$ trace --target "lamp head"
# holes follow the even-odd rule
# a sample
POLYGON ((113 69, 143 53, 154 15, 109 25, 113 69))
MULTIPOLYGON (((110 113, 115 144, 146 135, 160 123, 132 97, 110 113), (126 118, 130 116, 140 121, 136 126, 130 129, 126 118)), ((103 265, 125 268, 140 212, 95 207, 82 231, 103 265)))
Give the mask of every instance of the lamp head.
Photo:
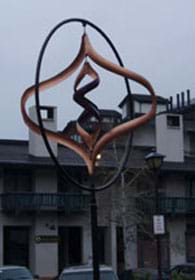
POLYGON ((165 156, 157 152, 151 152, 151 153, 145 156, 145 160, 147 164, 147 166, 151 169, 156 170, 160 169, 161 165, 163 164, 164 158, 165 156))

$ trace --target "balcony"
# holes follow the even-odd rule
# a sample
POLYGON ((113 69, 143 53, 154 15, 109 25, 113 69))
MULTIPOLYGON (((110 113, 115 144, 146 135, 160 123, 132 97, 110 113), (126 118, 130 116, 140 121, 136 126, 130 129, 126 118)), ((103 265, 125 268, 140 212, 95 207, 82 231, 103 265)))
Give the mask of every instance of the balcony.
POLYGON ((50 210, 59 211, 63 212, 67 214, 80 212, 88 210, 90 199, 89 194, 73 193, 4 193, 0 195, 0 203, 2 211, 7 212, 33 211, 43 211, 50 210))
MULTIPOLYGON (((161 214, 168 215, 186 215, 195 214, 195 198, 189 197, 160 197, 159 200, 159 211, 161 214)), ((136 207, 138 211, 142 211, 144 213, 151 214, 151 215, 155 214, 155 198, 153 197, 143 197, 141 198, 136 198, 136 207)))

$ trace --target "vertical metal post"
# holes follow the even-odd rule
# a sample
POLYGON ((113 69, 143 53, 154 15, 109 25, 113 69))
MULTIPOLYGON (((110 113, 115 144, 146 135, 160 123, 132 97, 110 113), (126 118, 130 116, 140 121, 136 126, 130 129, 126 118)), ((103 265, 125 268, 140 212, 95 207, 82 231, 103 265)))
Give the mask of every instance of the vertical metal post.
MULTIPOLYGON (((156 242, 157 258, 157 266, 158 276, 158 280, 162 280, 162 274, 161 257, 161 239, 159 234, 156 234, 156 242)), ((155 209, 156 215, 159 215, 159 194, 158 190, 159 176, 159 170, 155 170, 155 201, 155 209)))
POLYGON ((96 196, 95 187, 93 182, 92 180, 91 187, 91 198, 90 209, 91 223, 91 227, 92 245, 92 253, 93 271, 93 279, 95 280, 99 280, 100 278, 99 259, 99 255, 98 236, 98 231, 97 212, 97 207, 96 196))

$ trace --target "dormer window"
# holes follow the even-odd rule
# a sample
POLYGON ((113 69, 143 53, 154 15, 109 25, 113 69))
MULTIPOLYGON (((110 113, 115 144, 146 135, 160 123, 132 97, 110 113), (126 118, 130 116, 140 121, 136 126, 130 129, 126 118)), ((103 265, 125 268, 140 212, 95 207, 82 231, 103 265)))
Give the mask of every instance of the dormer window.
POLYGON ((54 118, 54 109, 51 107, 46 107, 42 106, 41 109, 41 115, 43 120, 53 120, 54 118))
POLYGON ((79 143, 83 143, 82 142, 80 135, 76 134, 72 134, 70 137, 70 138, 79 143))

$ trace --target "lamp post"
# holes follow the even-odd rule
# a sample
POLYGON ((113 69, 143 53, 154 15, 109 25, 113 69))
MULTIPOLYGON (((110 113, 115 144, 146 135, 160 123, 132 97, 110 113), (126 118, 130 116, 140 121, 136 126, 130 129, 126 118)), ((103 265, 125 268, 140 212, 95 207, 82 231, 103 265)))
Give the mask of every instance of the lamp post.
POLYGON ((156 239, 157 261, 158 280, 162 280, 162 272, 161 253, 161 244, 160 240, 161 234, 164 234, 164 216, 160 215, 159 201, 158 182, 159 172, 164 160, 165 156, 159 153, 155 152, 152 152, 146 156, 145 160, 149 168, 152 170, 155 177, 155 214, 153 217, 154 235, 155 233, 156 239))

